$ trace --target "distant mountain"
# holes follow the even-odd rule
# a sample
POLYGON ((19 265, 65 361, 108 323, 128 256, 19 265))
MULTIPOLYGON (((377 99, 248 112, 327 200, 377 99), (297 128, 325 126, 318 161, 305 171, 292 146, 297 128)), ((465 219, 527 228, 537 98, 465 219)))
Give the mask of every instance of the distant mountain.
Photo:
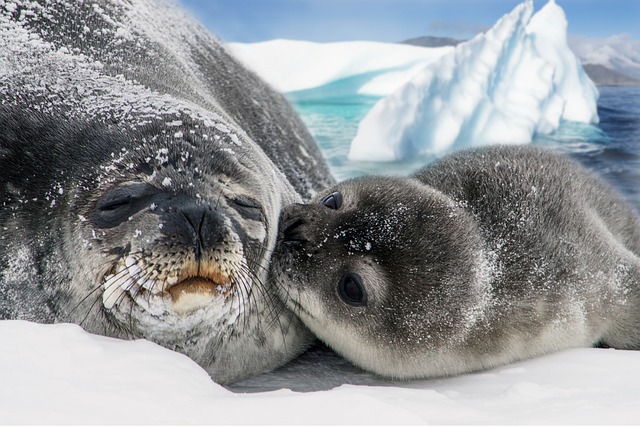
POLYGON ((598 86, 640 86, 640 80, 634 79, 625 75, 610 69, 600 64, 583 64, 583 68, 592 81, 598 86))
POLYGON ((423 36, 405 40, 398 43, 426 47, 433 47, 454 46, 467 40, 456 39, 448 37, 443 37, 423 36))

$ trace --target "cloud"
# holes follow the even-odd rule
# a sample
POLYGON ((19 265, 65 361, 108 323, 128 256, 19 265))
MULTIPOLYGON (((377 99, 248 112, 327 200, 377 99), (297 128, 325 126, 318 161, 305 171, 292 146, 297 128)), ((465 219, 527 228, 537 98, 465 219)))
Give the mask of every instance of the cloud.
POLYGON ((569 38, 569 44, 571 48, 581 60, 584 63, 600 64, 633 78, 640 79, 640 40, 636 40, 627 34, 618 34, 605 38, 592 38, 581 36, 571 35, 569 38))

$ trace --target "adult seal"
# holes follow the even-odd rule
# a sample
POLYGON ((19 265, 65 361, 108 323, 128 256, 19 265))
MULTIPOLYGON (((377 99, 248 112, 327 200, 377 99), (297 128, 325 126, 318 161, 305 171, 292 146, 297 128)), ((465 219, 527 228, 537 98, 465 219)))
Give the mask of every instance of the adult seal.
POLYGON ((280 297, 321 340, 360 367, 384 376, 402 379, 440 377, 484 369, 568 348, 598 344, 623 349, 640 349, 640 222, 638 217, 612 189, 574 162, 536 148, 495 147, 455 153, 407 178, 376 177, 351 180, 332 187, 306 205, 294 205, 284 210, 280 240, 272 266, 280 279, 280 297))
POLYGON ((300 354, 311 338, 309 331, 276 299, 267 276, 281 206, 304 200, 333 182, 326 165, 309 134, 285 100, 235 61, 215 38, 170 3, 143 0, 65 1, 8 1, 0 3, 0 318, 79 323, 90 332, 121 338, 145 338, 188 355, 206 369, 215 381, 229 383, 272 369, 300 354))

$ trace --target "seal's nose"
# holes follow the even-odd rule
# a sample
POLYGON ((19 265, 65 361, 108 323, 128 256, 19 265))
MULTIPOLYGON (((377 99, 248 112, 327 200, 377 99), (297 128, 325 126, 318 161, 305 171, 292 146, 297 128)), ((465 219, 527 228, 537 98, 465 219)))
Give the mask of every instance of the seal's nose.
POLYGON ((304 233, 305 226, 308 222, 305 218, 305 210, 308 205, 300 204, 294 204, 286 208, 283 212, 280 218, 280 231, 278 237, 279 243, 285 244, 289 244, 297 242, 308 242, 309 238, 304 233))
POLYGON ((293 217, 288 219, 284 224, 281 236, 281 243, 296 242, 304 242, 309 241, 304 235, 300 227, 307 223, 303 218, 297 218, 293 217))
POLYGON ((196 260, 200 260, 205 250, 218 245, 223 241, 223 222, 222 218, 219 214, 211 205, 193 199, 183 200, 166 210, 164 221, 164 233, 174 239, 188 246, 194 247, 196 260))

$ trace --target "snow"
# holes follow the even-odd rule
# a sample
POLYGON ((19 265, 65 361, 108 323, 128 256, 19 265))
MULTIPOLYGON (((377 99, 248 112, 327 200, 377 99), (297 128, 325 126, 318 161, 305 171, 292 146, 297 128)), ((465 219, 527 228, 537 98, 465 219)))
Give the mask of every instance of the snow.
POLYGON ((281 370, 246 382, 243 393, 228 390, 211 381, 205 371, 187 357, 144 340, 125 341, 88 334, 74 324, 45 325, 20 321, 0 321, 0 340, 7 351, 0 352, 0 424, 361 424, 598 424, 634 424, 640 419, 640 384, 633 379, 640 377, 640 352, 605 349, 576 349, 514 364, 490 371, 446 379, 410 382, 387 382, 357 370, 336 356, 299 361, 281 370), (292 391, 283 387, 314 390, 306 392, 292 391), (245 392, 258 389, 273 391, 245 392))
POLYGON ((428 49, 415 46, 386 43, 359 41, 328 43, 320 43, 281 39, 252 44, 230 43, 228 47, 232 54, 276 89, 284 93, 305 90, 326 85, 351 78, 358 77, 351 88, 353 93, 381 96, 387 95, 407 81, 423 67, 454 49, 450 47, 432 48, 428 49))
POLYGON ((533 1, 527 0, 499 20, 491 29, 469 41, 458 45, 454 51, 429 64, 417 75, 393 93, 379 101, 360 123, 357 134, 350 147, 349 159, 363 161, 390 161, 408 158, 423 153, 435 154, 464 147, 497 143, 523 144, 530 142, 536 133, 548 134, 557 129, 561 120, 591 123, 598 123, 596 104, 598 92, 567 45, 567 21, 562 9, 552 0, 533 16, 533 1))

